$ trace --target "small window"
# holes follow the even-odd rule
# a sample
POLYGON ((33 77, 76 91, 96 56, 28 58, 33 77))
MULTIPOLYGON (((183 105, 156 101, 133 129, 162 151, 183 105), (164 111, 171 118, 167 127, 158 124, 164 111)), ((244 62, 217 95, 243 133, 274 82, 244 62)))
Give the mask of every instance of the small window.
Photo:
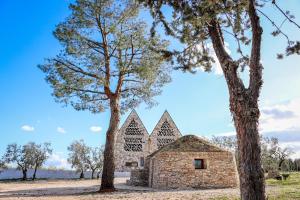
POLYGON ((137 167, 138 165, 138 163, 136 162, 126 162, 125 165, 127 167, 137 167))
POLYGON ((195 169, 206 169, 206 168, 205 164, 204 159, 194 159, 194 163, 195 169))
POLYGON ((141 157, 140 160, 140 166, 143 167, 144 167, 144 157, 141 157))

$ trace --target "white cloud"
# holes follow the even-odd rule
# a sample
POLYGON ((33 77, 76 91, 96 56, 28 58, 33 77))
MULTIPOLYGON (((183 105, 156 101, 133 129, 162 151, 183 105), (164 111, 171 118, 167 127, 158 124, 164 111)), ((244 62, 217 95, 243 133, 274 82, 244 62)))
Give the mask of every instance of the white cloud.
POLYGON ((230 131, 228 132, 224 132, 213 134, 210 135, 219 136, 232 136, 236 135, 236 132, 234 131, 230 131))
POLYGON ((62 133, 62 134, 66 133, 65 129, 61 127, 57 127, 57 132, 62 133))
POLYGON ((24 125, 20 128, 24 131, 28 132, 32 132, 36 129, 32 126, 28 125, 24 125))
POLYGON ((293 152, 290 157, 293 159, 300 158, 300 141, 292 141, 288 142, 282 142, 278 144, 283 148, 290 148, 293 152))
POLYGON ((90 129, 90 131, 95 132, 99 132, 103 129, 101 127, 97 126, 91 126, 90 129))
POLYGON ((280 103, 269 106, 264 107, 261 109, 260 128, 261 132, 266 133, 264 132, 285 131, 291 131, 298 130, 300 131, 300 98, 296 98, 286 102, 280 103))
POLYGON ((54 167, 64 169, 71 169, 71 165, 68 162, 66 158, 65 159, 62 152, 56 152, 52 154, 45 163, 45 166, 48 167, 54 167))
MULTIPOLYGON (((275 137, 279 139, 279 144, 283 147, 289 147, 294 153, 290 158, 300 158, 300 98, 295 98, 288 101, 279 103, 271 105, 270 104, 266 106, 261 107, 261 115, 260 119, 259 128, 260 133, 267 137, 275 137)), ((235 130, 230 132, 216 133, 210 135, 221 136, 227 136, 236 135, 235 130)))

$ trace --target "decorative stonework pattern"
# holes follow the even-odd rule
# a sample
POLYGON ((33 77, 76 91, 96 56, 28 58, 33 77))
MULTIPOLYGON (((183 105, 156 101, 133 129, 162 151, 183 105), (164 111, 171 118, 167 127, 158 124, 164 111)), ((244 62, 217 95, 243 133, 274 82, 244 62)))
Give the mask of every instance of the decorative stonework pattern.
POLYGON ((155 127, 150 137, 142 122, 139 117, 137 113, 133 110, 128 117, 118 132, 115 142, 115 171, 130 171, 133 169, 142 169, 145 167, 143 165, 146 158, 151 153, 160 148, 178 139, 181 135, 179 131, 174 122, 166 110, 155 127))
POLYGON ((145 143, 143 140, 144 134, 142 130, 138 127, 138 123, 134 120, 136 119, 132 119, 128 126, 125 130, 124 141, 124 150, 126 151, 130 151, 139 152, 143 151, 143 143, 145 143))
POLYGON ((130 171, 133 169, 143 169, 142 163, 143 165, 144 160, 149 154, 149 150, 148 143, 149 135, 142 122, 134 109, 125 121, 121 128, 120 128, 116 137, 115 146, 115 170, 120 172, 125 171, 130 171))
POLYGON ((166 145, 171 143, 178 139, 181 135, 176 125, 167 111, 165 111, 161 118, 155 127, 150 136, 150 144, 149 142, 150 151, 151 153, 161 148, 166 145))

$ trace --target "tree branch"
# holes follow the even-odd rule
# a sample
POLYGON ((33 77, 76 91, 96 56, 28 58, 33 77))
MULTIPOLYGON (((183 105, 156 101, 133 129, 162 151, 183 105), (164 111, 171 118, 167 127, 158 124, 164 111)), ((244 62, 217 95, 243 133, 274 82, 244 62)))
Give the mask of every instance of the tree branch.
POLYGON ((106 95, 106 93, 104 92, 97 91, 86 89, 75 88, 70 86, 66 86, 66 88, 76 91, 84 92, 97 94, 106 95))
POLYGON ((263 30, 262 29, 260 25, 259 18, 256 12, 255 4, 255 0, 249 0, 248 8, 248 12, 252 29, 252 44, 250 60, 250 65, 249 63, 250 71, 250 79, 249 88, 252 96, 253 96, 256 100, 259 96, 260 89, 262 85, 262 65, 260 64, 261 46, 261 38, 263 30))
POLYGON ((62 65, 63 65, 68 68, 68 69, 78 73, 80 73, 84 75, 86 75, 93 78, 100 79, 102 78, 97 75, 96 74, 84 71, 83 69, 77 66, 73 63, 69 61, 65 61, 68 63, 65 63, 65 62, 58 59, 52 59, 56 62, 61 64, 62 65), (76 68, 73 68, 74 66, 76 68), (73 67, 71 67, 72 65, 73 67))
POLYGON ((291 22, 292 23, 300 29, 300 25, 298 24, 289 17, 277 4, 275 0, 272 0, 272 4, 276 6, 275 7, 286 17, 287 20, 288 18, 289 22, 291 22))

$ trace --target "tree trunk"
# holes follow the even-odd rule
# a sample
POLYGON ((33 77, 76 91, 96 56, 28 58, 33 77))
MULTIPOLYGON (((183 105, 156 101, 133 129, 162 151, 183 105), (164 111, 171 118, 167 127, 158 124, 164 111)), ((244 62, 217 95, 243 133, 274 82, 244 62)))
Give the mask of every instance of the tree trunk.
POLYGON ((114 172, 115 168, 114 157, 114 144, 115 136, 117 132, 120 120, 120 112, 119 103, 118 99, 111 99, 110 102, 111 115, 110 120, 109 127, 106 134, 106 142, 104 152, 104 159, 101 183, 100 192, 110 192, 115 190, 114 185, 114 172))
POLYGON ((230 101, 230 110, 232 114, 237 134, 238 152, 238 167, 240 183, 241 200, 266 200, 265 191, 264 174, 261 163, 261 152, 258 129, 259 118, 260 112, 258 106, 258 100, 262 83, 262 66, 260 63, 260 50, 262 29, 259 24, 259 19, 256 13, 253 0, 249 0, 249 15, 251 20, 252 30, 252 43, 251 56, 249 65, 250 69, 250 79, 249 88, 245 88, 243 82, 239 77, 237 71, 239 66, 230 56, 226 51, 224 45, 224 40, 217 19, 213 19, 208 25, 209 35, 212 41, 214 49, 222 68, 229 91, 230 101))
POLYGON ((279 162, 278 166, 278 170, 281 171, 283 162, 285 161, 285 159, 281 159, 279 162))
POLYGON ((95 169, 92 169, 91 179, 94 179, 94 175, 95 169))
POLYGON ((37 179, 36 178, 37 167, 36 165, 34 171, 32 179, 33 180, 37 179))
POLYGON ((258 130, 258 125, 259 111, 257 101, 252 102, 251 97, 246 94, 241 102, 241 95, 239 100, 235 97, 231 97, 230 100, 231 108, 237 133, 238 149, 238 159, 239 163, 238 167, 240 182, 241 200, 265 200, 265 193, 264 174, 261 163, 261 155, 260 140, 258 130))
POLYGON ((80 177, 80 179, 84 179, 84 172, 85 171, 81 170, 80 177))
POLYGON ((22 171, 23 175, 22 180, 25 180, 23 181, 27 180, 27 169, 22 169, 22 171))

